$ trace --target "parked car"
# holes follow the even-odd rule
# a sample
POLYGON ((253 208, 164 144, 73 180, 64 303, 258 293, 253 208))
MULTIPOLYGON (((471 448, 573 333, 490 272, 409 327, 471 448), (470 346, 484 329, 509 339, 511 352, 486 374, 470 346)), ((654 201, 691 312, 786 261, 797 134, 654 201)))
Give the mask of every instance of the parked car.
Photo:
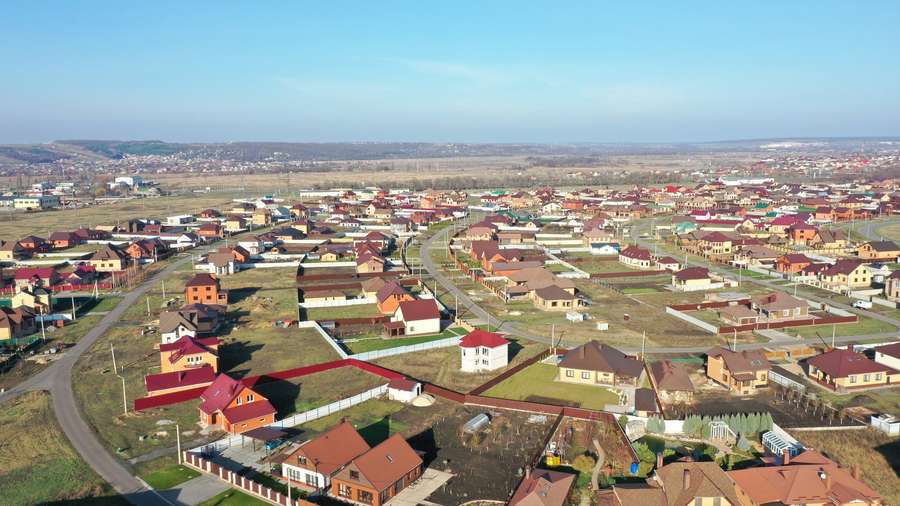
POLYGON ((852 305, 854 308, 863 309, 870 309, 874 306, 873 305, 871 301, 859 300, 855 300, 852 305))

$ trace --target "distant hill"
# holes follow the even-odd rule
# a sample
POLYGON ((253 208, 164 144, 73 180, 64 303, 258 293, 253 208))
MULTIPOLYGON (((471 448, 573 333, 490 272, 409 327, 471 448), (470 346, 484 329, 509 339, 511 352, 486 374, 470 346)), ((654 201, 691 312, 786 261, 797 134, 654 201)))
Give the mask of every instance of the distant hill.
POLYGON ((91 140, 64 140, 60 141, 55 141, 59 144, 64 144, 76 146, 106 157, 114 159, 122 158, 126 155, 135 155, 139 156, 154 155, 169 155, 188 150, 189 146, 185 144, 169 143, 157 140, 135 141, 91 140))

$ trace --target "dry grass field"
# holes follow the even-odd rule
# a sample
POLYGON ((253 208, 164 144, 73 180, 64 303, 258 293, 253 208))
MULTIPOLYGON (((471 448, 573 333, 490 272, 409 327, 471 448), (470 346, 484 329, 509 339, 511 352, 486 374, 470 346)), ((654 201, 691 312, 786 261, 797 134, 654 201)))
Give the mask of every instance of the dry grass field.
POLYGON ((49 394, 42 392, 31 392, 4 405, 0 413, 0 444, 3 450, 0 454, 0 503, 11 505, 42 504, 49 503, 88 500, 93 504, 127 504, 79 457, 55 422, 49 394))
POLYGON ((216 208, 221 209, 239 194, 231 192, 183 195, 153 198, 137 199, 106 204, 100 204, 80 209, 73 209, 46 211, 31 213, 15 212, 7 210, 0 211, 0 237, 5 240, 19 239, 28 235, 35 235, 46 237, 53 232, 100 225, 111 225, 131 219, 144 217, 161 218, 172 215, 198 212, 208 208, 216 208))
POLYGON ((883 496, 886 504, 893 505, 900 504, 900 451, 900 439, 869 429, 862 430, 820 431, 796 431, 791 434, 809 447, 815 448, 845 467, 849 467, 856 463, 860 465, 861 479, 883 496))

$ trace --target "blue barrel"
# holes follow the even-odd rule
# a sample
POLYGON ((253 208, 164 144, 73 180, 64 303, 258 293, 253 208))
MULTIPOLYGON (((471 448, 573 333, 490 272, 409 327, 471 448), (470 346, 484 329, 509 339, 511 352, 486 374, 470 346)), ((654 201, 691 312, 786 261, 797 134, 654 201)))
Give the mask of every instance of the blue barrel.
POLYGON ((633 462, 630 467, 630 471, 632 475, 638 474, 637 473, 639 469, 639 465, 637 462, 633 462))

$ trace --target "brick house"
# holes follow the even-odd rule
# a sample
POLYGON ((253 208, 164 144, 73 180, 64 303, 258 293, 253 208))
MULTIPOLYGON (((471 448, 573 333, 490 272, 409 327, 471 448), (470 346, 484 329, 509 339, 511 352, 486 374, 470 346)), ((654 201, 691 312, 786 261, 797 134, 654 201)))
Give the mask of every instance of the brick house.
POLYGON ((736 352, 721 347, 717 347, 707 351, 707 366, 706 373, 707 377, 729 388, 732 393, 747 395, 753 393, 755 389, 768 386, 768 374, 770 365, 764 354, 759 350, 747 350, 736 352))
POLYGON ((356 458, 333 476, 331 486, 331 494, 341 499, 373 506, 382 506, 401 491, 419 479, 423 471, 423 462, 421 458, 400 434, 394 434, 385 441, 356 458))
POLYGON ((211 274, 202 273, 196 275, 185 284, 185 300, 186 304, 216 304, 227 305, 228 301, 228 291, 221 288, 220 280, 215 276, 211 274))
POLYGON ((160 355, 161 372, 163 373, 187 370, 207 366, 211 367, 214 372, 218 372, 218 349, 220 342, 217 337, 195 338, 188 336, 184 336, 173 342, 161 344, 159 349, 160 355))
POLYGON ((121 250, 111 245, 107 244, 98 250, 88 259, 88 263, 95 268, 96 272, 119 272, 125 270, 130 262, 130 257, 121 250))
POLYGON ((307 489, 329 489, 332 477, 355 459, 370 450, 370 447, 350 422, 344 421, 311 440, 304 441, 281 462, 282 476, 286 477, 290 482, 307 489))
POLYGON ((237 434, 273 423, 276 411, 270 402, 262 395, 226 374, 220 374, 210 386, 201 395, 202 402, 199 407, 201 425, 219 427, 226 432, 237 434))

